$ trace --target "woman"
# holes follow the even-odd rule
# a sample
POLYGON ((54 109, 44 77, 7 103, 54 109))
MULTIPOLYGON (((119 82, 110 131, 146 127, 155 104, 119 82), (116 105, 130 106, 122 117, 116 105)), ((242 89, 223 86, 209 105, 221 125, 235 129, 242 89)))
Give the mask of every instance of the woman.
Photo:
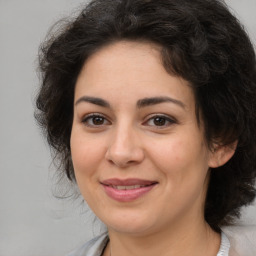
POLYGON ((252 202, 255 196, 256 156, 255 136, 256 126, 256 75, 255 54, 251 43, 242 27, 223 2, 215 0, 94 0, 86 7, 75 20, 66 25, 43 45, 40 57, 40 66, 42 74, 42 82, 37 101, 37 119, 46 133, 48 141, 56 153, 68 178, 76 183, 89 206, 107 227, 108 232, 86 244, 70 255, 101 255, 105 256, 148 255, 235 255, 226 236, 220 229, 225 225, 231 225, 239 215, 241 207, 252 202))

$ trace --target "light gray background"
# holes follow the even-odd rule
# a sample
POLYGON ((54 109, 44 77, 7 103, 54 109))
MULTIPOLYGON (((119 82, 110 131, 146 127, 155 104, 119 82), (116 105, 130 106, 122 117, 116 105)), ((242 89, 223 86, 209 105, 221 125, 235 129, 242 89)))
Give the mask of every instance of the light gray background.
MULTIPOLYGON (((93 215, 80 205, 78 200, 58 200, 52 196, 52 189, 54 185, 53 175, 54 167, 50 167, 50 156, 47 145, 42 138, 33 118, 33 100, 38 82, 36 71, 38 46, 45 36, 49 27, 59 19, 78 9, 79 5, 87 1, 80 0, 0 0, 0 172, 0 256, 45 256, 64 255, 68 252, 99 232, 100 227, 92 223, 93 215)), ((226 0, 245 25, 255 44, 256 40, 256 21, 255 16, 256 0, 226 0)), ((256 224, 256 205, 245 209, 241 223, 247 225, 252 223, 256 224)))

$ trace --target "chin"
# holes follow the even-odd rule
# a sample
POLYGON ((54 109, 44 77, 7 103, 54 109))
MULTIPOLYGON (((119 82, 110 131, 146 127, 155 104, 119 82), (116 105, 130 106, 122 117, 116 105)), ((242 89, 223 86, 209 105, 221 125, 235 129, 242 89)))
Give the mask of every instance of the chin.
POLYGON ((143 219, 142 216, 122 216, 124 217, 118 216, 112 216, 115 217, 110 220, 111 219, 104 219, 103 221, 107 226, 108 230, 112 230, 115 232, 126 234, 135 235, 137 236, 144 235, 150 232, 150 231, 154 225, 145 218, 145 215, 143 219))
POLYGON ((149 232, 150 228, 148 227, 143 226, 145 225, 135 225, 123 224, 121 225, 117 225, 109 227, 108 228, 109 231, 113 230, 114 231, 120 234, 123 234, 135 236, 146 236, 144 235, 151 232, 149 232))

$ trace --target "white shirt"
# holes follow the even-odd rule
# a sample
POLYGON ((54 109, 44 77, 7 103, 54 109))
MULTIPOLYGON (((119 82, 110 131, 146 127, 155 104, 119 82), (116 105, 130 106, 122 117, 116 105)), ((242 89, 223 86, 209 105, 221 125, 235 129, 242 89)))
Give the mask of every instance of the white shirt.
MULTIPOLYGON (((102 254, 109 240, 108 237, 107 233, 105 233, 91 240, 85 244, 77 250, 74 251, 67 255, 68 256, 102 256, 102 254)), ((222 232, 221 235, 221 243, 219 251, 217 255, 215 256, 229 256, 230 243, 229 240, 226 235, 222 232)))

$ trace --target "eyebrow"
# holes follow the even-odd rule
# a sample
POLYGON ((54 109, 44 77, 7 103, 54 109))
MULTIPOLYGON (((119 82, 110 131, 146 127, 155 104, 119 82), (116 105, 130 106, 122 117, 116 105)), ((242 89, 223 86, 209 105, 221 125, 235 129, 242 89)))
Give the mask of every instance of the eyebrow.
MULTIPOLYGON (((174 98, 159 96, 161 97, 155 97, 145 98, 138 100, 136 105, 137 105, 138 108, 142 108, 145 107, 159 104, 169 102, 173 103, 183 108, 185 108, 185 104, 182 102, 176 99, 172 99, 174 98)), ((108 108, 111 108, 110 103, 105 100, 101 98, 87 96, 83 96, 76 101, 75 104, 76 105, 82 102, 86 102, 94 104, 100 106, 108 108)))
POLYGON ((85 96, 84 96, 80 98, 76 101, 75 105, 76 105, 82 102, 87 102, 100 106, 110 108, 110 104, 106 101, 100 98, 85 96))
POLYGON ((179 100, 168 97, 154 97, 150 98, 146 98, 142 99, 137 102, 137 107, 140 108, 145 107, 162 103, 169 102, 176 104, 179 106, 183 108, 185 108, 185 104, 179 100))

